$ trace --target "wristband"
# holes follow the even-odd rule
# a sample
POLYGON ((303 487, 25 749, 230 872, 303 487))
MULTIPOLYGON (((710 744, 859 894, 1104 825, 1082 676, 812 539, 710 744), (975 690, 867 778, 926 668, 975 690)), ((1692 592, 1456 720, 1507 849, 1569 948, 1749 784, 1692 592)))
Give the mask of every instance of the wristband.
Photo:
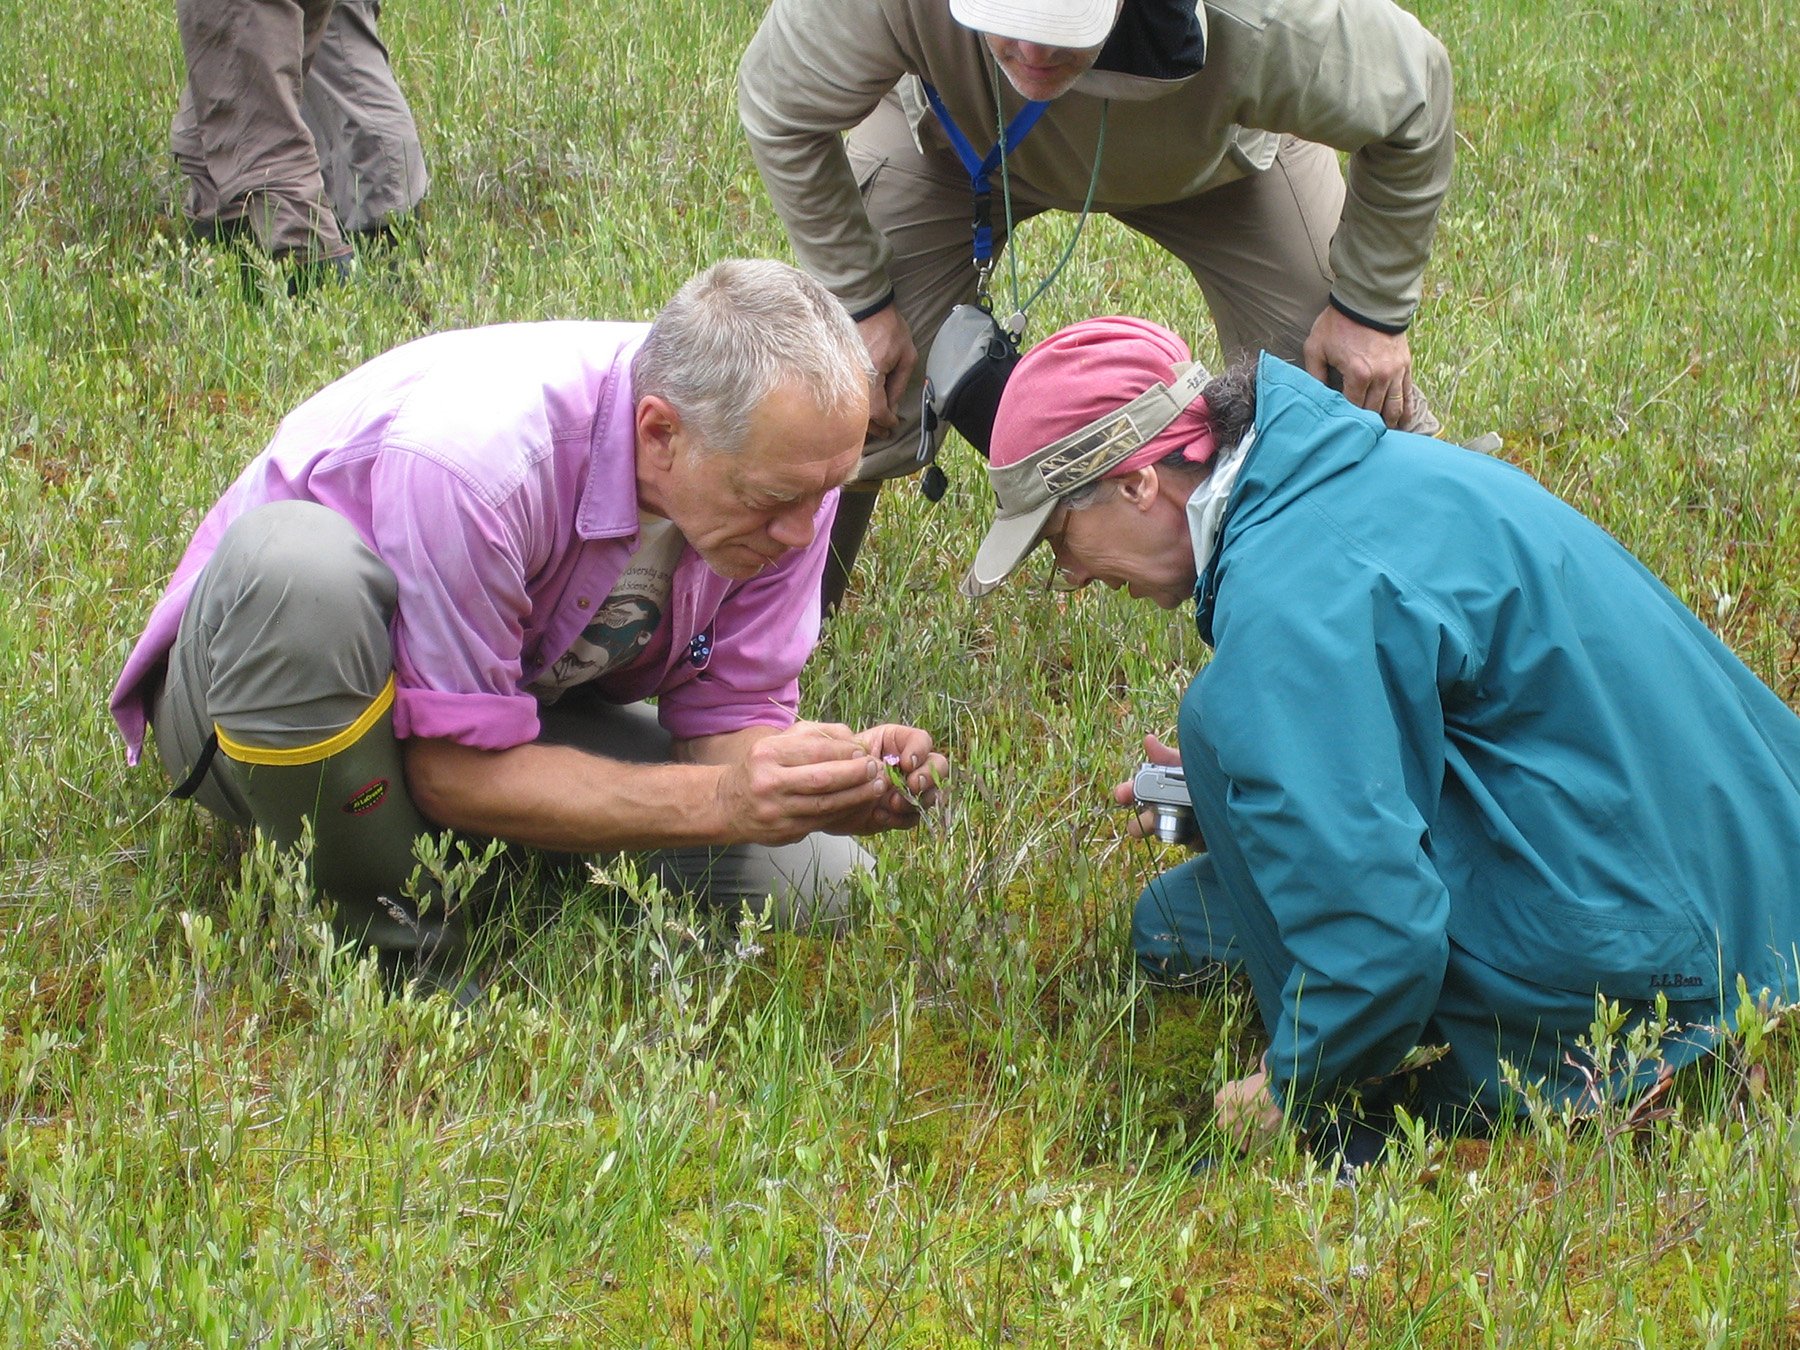
POLYGON ((1334 293, 1327 297, 1331 308, 1360 325, 1388 335, 1400 335, 1407 331, 1409 321, 1397 325, 1381 322, 1368 317, 1352 309, 1339 300, 1334 293))
POLYGON ((881 312, 895 303, 895 291, 890 287, 887 293, 878 301, 862 309, 848 312, 853 322, 859 323, 881 312))

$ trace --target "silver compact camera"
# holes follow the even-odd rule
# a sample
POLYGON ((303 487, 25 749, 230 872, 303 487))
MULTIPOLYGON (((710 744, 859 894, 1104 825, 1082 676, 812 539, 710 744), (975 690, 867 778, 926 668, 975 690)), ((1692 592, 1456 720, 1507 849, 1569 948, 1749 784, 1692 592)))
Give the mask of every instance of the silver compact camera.
POLYGON ((1133 794, 1139 807, 1149 809, 1154 813, 1156 838, 1167 843, 1184 843, 1193 840, 1198 834, 1182 767, 1145 763, 1138 768, 1133 781, 1133 794))

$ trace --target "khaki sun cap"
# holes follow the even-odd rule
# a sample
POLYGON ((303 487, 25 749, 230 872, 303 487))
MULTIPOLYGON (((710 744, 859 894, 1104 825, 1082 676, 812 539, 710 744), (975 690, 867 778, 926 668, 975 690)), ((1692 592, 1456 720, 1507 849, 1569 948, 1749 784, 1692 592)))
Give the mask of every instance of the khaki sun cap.
POLYGON ((1172 386, 1159 381, 1126 404, 1010 464, 989 466, 989 477, 998 501, 996 516, 959 588, 964 596, 979 599, 1000 585, 1035 547, 1048 520, 1062 498, 1105 477, 1174 422, 1192 404, 1211 377, 1199 363, 1183 363, 1172 386))
POLYGON ((1103 45, 1113 26, 1118 12, 1117 0, 949 0, 952 17, 968 28, 1006 38, 1060 48, 1082 49, 1103 45))

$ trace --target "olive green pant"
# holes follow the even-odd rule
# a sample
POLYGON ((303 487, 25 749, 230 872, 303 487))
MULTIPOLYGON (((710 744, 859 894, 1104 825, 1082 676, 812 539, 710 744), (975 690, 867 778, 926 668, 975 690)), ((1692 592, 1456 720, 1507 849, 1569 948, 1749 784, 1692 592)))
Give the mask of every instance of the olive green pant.
MULTIPOLYGON (((438 965, 455 960, 467 944, 469 917, 428 903, 422 914, 406 895, 418 835, 438 830, 411 802, 391 714, 393 668, 390 630, 398 594, 394 575, 342 516, 314 503, 288 500, 256 508, 233 522, 201 574, 185 611, 152 716, 159 756, 177 784, 189 778, 216 736, 218 749, 191 796, 209 811, 291 847, 310 823, 314 884, 334 902, 341 935, 438 965)), ((847 923, 854 875, 873 866, 872 857, 851 839, 820 834, 780 848, 743 844, 649 852, 641 856, 642 870, 709 907, 756 907, 781 926, 835 932, 847 923)), ((576 694, 544 712, 541 739, 633 762, 667 761, 673 744, 644 705, 618 706, 576 694)))

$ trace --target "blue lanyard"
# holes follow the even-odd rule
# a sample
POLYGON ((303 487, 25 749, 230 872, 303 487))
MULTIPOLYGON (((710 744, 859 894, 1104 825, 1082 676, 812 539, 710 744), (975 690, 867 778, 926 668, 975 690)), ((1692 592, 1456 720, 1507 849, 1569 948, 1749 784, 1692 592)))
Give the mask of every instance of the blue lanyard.
POLYGON ((993 238, 990 209, 991 193, 990 176, 1007 150, 1016 148, 1050 105, 1045 101, 1028 101, 1013 117, 986 156, 979 156, 973 146, 957 126, 937 91, 930 83, 921 81, 929 104, 969 175, 974 199, 973 243, 975 263, 983 267, 991 261, 993 254, 993 238))

